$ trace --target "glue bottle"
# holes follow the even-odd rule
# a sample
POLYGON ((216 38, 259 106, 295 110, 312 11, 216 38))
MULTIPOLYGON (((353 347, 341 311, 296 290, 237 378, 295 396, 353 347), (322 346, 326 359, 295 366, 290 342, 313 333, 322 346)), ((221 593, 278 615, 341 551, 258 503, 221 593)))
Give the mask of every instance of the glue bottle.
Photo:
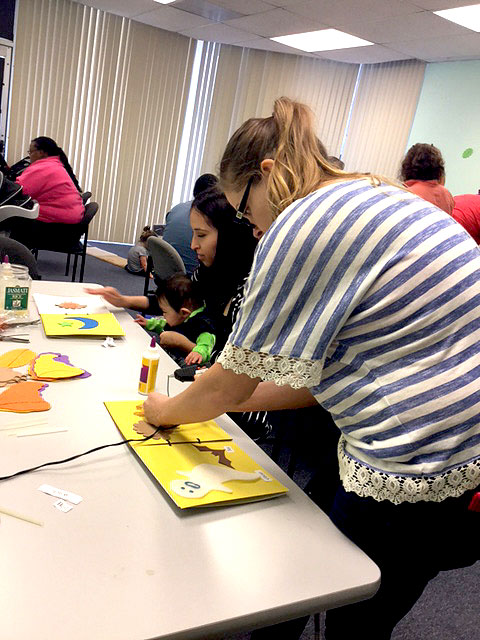
POLYGON ((153 336, 149 347, 143 354, 138 390, 140 394, 146 395, 153 391, 154 392, 160 354, 156 344, 156 340, 153 336))

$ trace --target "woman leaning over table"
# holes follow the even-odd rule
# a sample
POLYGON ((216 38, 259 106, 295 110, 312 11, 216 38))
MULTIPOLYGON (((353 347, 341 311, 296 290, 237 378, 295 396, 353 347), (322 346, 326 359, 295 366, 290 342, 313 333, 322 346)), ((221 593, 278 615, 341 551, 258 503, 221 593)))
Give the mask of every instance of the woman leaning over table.
MULTIPOLYGON (((173 398, 151 393, 144 405, 147 421, 164 426, 210 419, 226 411, 302 407, 319 403, 331 413, 341 433, 338 456, 342 483, 329 516, 335 524, 378 564, 383 574, 380 589, 372 599, 326 613, 326 637, 330 640, 361 636, 372 640, 389 638, 395 625, 415 603, 429 580, 441 570, 469 565, 479 558, 480 513, 468 509, 480 481, 480 296, 477 291, 480 256, 477 246, 445 212, 379 178, 343 172, 332 167, 318 154, 311 113, 302 105, 283 98, 276 101, 272 117, 246 121, 228 142, 221 164, 221 180, 229 201, 265 234, 260 241, 239 316, 219 361, 186 391, 173 398)), ((274 637, 279 629, 256 632, 257 637, 274 637)), ((288 638, 300 636, 302 619, 295 634, 290 627, 288 638)))

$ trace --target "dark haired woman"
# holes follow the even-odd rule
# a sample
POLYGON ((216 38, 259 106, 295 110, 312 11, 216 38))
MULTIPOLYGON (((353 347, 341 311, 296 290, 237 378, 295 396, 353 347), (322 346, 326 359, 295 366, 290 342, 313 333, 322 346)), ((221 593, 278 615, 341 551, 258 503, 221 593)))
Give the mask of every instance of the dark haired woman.
POLYGON ((34 220, 27 220, 23 218, 12 218, 6 221, 5 227, 9 229, 11 237, 29 247, 34 248, 39 239, 53 239, 55 235, 55 242, 62 241, 58 234, 63 232, 56 227, 50 227, 50 223, 76 224, 80 222, 84 214, 84 205, 80 194, 81 189, 65 154, 55 141, 47 137, 38 137, 30 142, 29 153, 31 164, 17 179, 18 183, 22 185, 24 192, 39 203, 39 217, 34 220))
POLYGON ((401 165, 401 178, 407 188, 412 192, 443 210, 452 216, 454 201, 452 194, 445 188, 445 168, 443 158, 439 149, 430 144, 417 143, 409 149, 401 165))

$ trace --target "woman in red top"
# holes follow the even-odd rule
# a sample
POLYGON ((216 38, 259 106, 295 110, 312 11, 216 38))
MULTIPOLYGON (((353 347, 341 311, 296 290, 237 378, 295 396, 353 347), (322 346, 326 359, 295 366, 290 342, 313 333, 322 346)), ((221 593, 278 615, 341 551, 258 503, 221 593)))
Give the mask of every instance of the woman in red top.
POLYGON ((453 212, 454 202, 452 195, 444 186, 445 182, 445 170, 443 158, 438 148, 429 144, 417 143, 409 149, 401 165, 401 178, 407 188, 412 192, 450 214, 453 212))

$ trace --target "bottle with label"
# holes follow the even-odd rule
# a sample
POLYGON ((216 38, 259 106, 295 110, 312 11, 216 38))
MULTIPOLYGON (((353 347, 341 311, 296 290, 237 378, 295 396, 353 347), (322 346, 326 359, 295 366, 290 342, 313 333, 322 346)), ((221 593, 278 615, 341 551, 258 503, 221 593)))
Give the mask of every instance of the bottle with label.
POLYGON ((158 368, 160 353, 157 347, 155 338, 153 336, 149 347, 143 354, 138 390, 141 394, 146 395, 154 390, 158 368))
POLYGON ((28 307, 31 279, 27 266, 10 264, 6 255, 3 262, 0 266, 0 311, 4 312, 11 317, 28 317, 28 307))

